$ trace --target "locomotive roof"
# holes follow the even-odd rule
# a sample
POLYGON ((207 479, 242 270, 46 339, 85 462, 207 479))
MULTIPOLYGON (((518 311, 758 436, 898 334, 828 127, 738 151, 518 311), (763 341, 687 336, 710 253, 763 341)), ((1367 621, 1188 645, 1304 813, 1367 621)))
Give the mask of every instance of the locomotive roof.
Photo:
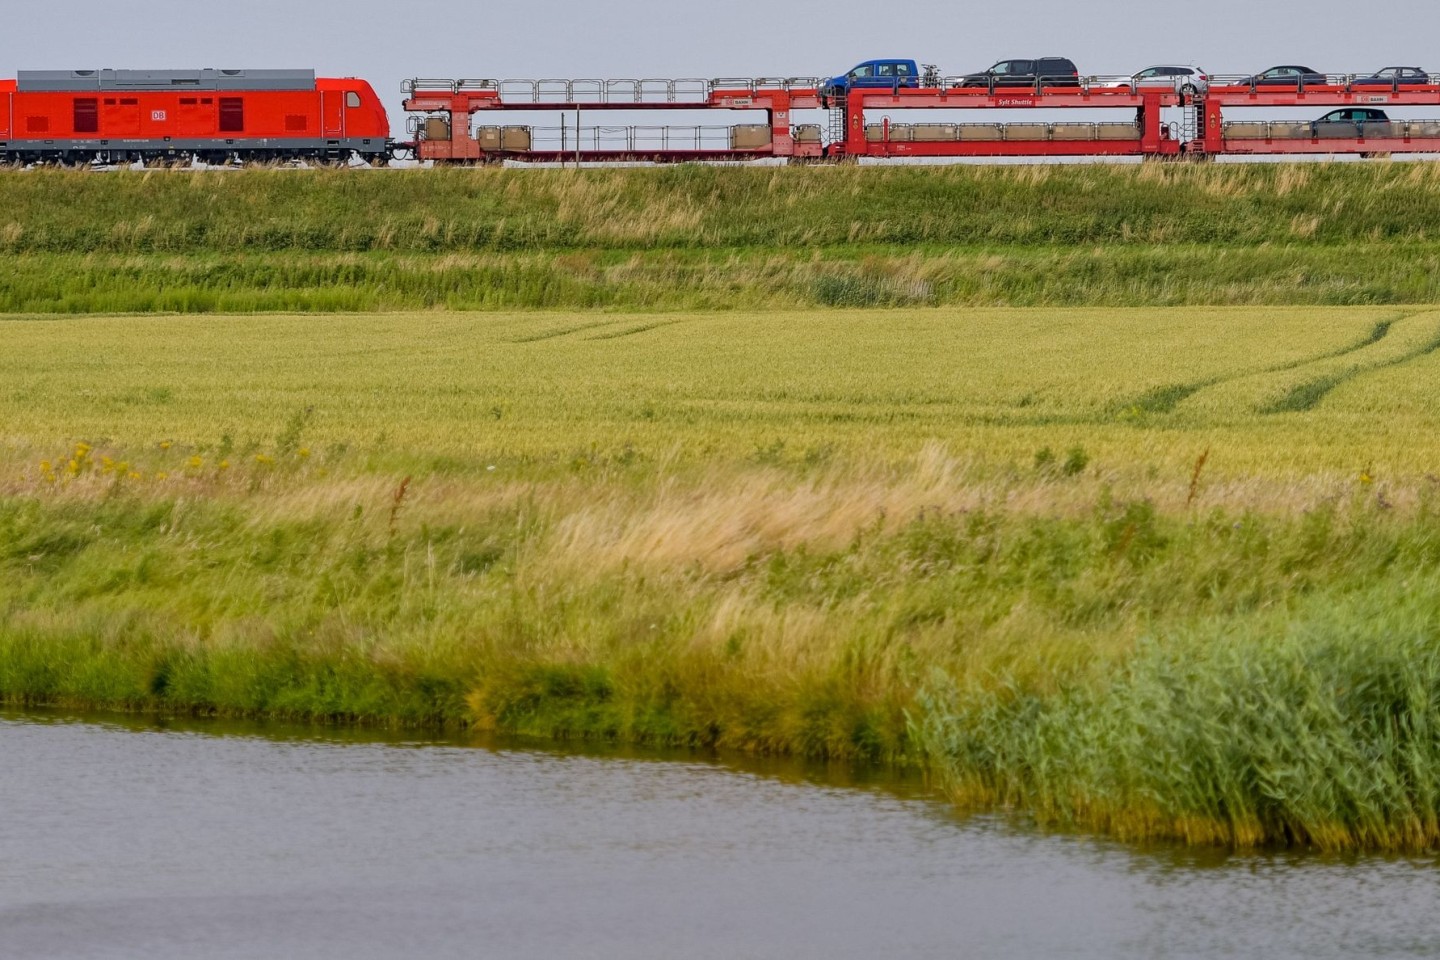
POLYGON ((98 70, 53 70, 19 71, 17 75, 17 90, 23 92, 76 92, 100 90, 125 91, 189 89, 210 90, 315 90, 315 72, 311 70, 266 69, 254 70, 201 69, 197 70, 154 70, 102 69, 98 70))

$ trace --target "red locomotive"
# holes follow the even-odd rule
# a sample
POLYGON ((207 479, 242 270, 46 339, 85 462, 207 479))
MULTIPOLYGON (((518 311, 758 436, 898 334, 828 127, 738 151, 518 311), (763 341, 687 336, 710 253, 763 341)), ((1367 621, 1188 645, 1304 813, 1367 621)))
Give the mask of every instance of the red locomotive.
POLYGON ((206 70, 180 71, 108 70, 20 71, 16 80, 0 80, 0 163, 125 163, 135 161, 200 161, 213 164, 275 160, 346 161, 354 157, 382 165, 392 154, 388 119, 384 108, 368 81, 318 78, 309 70, 206 70))

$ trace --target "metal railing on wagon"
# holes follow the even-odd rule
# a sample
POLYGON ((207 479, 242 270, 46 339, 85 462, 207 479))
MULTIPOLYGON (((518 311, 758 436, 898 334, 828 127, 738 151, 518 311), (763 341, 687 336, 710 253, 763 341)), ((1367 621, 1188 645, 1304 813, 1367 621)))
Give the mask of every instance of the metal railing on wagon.
POLYGON ((679 152, 719 152, 734 149, 736 145, 734 127, 722 125, 656 126, 632 125, 581 127, 578 133, 574 128, 532 127, 532 150, 536 152, 569 152, 643 155, 679 152))
POLYGON ((1247 88, 1252 92, 1286 92, 1295 91, 1300 92, 1318 87, 1352 90, 1401 92, 1418 88, 1440 87, 1440 74, 1432 73, 1426 74, 1424 83, 1411 80, 1403 82, 1399 74, 1387 79, 1375 79, 1376 73, 1317 73, 1307 81, 1304 75, 1296 75, 1293 80, 1263 80, 1259 74, 1212 74, 1209 78, 1210 89, 1222 87, 1238 87, 1247 88), (1323 81, 1313 80, 1314 76, 1322 77, 1323 81))
POLYGON ((408 95, 431 93, 454 95, 470 92, 489 91, 497 93, 503 102, 547 104, 563 103, 626 104, 705 103, 715 91, 757 93, 768 91, 785 91, 814 90, 820 78, 810 77, 762 78, 708 78, 588 79, 556 78, 528 79, 451 79, 415 78, 402 82, 402 92, 408 95))

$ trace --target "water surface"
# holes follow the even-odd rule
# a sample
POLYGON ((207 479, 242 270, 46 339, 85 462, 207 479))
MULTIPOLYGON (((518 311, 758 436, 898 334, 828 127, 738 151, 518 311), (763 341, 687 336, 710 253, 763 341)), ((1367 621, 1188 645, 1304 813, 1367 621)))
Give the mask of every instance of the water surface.
POLYGON ((232 727, 164 728, 130 722, 79 722, 61 717, 0 712, 0 958, 616 958, 979 958, 1440 957, 1440 870, 1433 859, 1199 855, 1171 849, 1143 851, 1091 839, 1032 833, 998 818, 964 818, 903 782, 861 781, 783 764, 742 766, 703 758, 573 754, 530 748, 410 742, 232 727))

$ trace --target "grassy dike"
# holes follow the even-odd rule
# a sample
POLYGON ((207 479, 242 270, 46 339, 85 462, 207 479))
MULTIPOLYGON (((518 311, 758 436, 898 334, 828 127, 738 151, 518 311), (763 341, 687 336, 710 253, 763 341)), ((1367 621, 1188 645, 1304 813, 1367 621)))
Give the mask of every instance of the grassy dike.
POLYGON ((7 312, 211 312, 530 308, 703 309, 935 305, 1390 304, 1436 302, 1440 292, 1440 173, 1432 164, 1186 165, 1109 166, 574 170, 244 171, 82 173, 39 170, 0 177, 0 254, 7 260, 0 309, 7 312))

